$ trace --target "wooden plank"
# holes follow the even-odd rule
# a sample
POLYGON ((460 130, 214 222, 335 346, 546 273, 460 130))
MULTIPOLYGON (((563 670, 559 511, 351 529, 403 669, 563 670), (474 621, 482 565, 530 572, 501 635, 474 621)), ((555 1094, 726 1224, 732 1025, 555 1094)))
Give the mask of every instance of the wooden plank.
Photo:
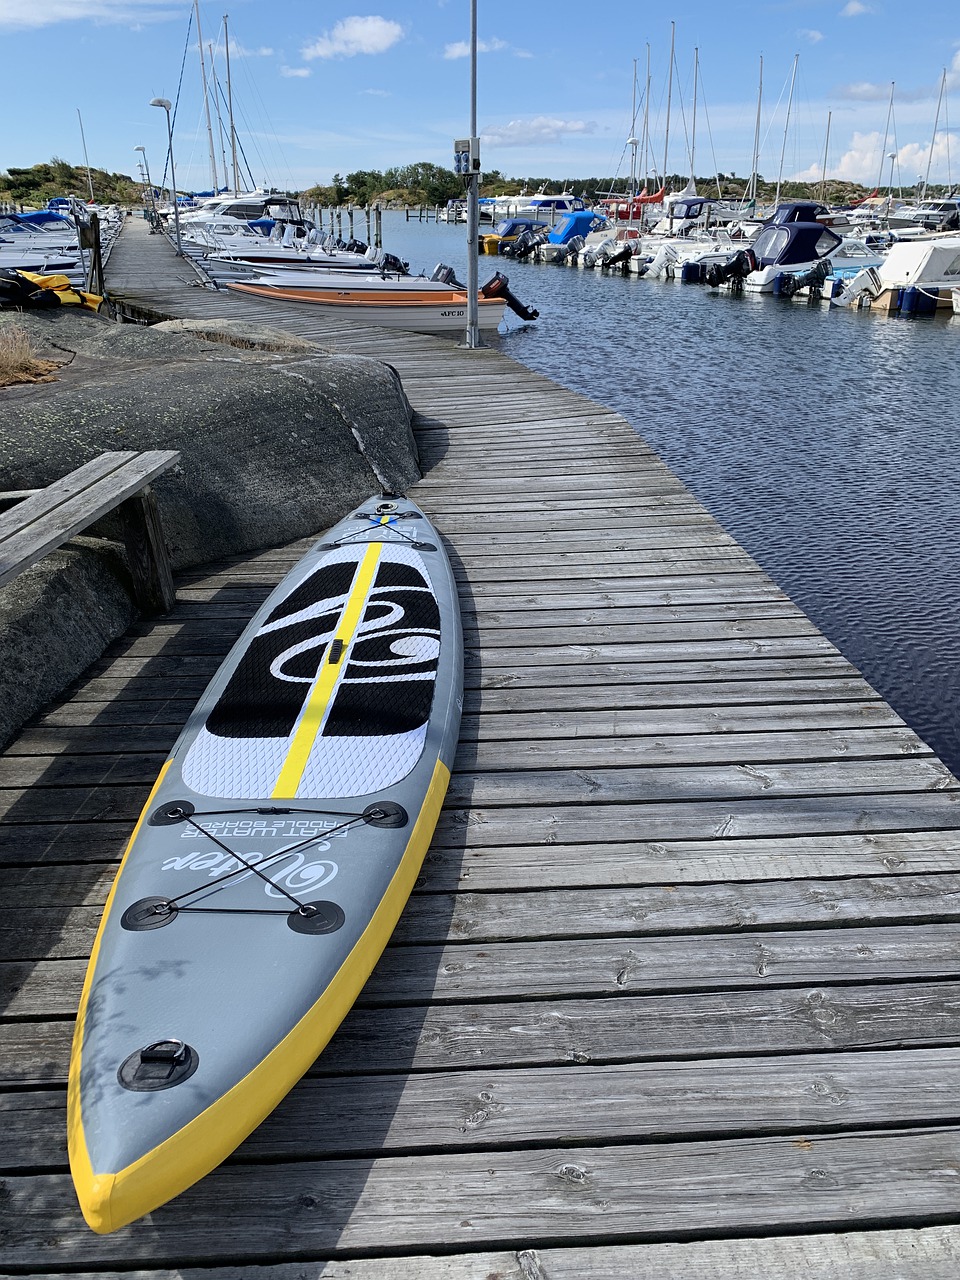
MULTIPOLYGON (((880 1050, 953 1046, 960 1040, 960 993, 956 981, 730 990, 722 992, 538 1001, 484 1002, 353 1008, 309 1074, 319 1076, 367 1072, 373 1060, 381 1071, 461 1070, 469 1067, 554 1066, 563 1063, 662 1062, 673 1060, 805 1052, 880 1050)), ((53 1021, 7 1021, 3 1028, 0 1086, 22 1088, 66 1087, 74 1010, 53 1021)))
MULTIPOLYGON (((960 921, 960 869, 937 876, 900 875, 893 884, 889 876, 789 882, 692 885, 590 886, 588 873, 579 887, 505 892, 462 891, 455 894, 432 891, 427 876, 407 904, 390 945, 437 945, 466 942, 503 942, 585 937, 629 938, 766 928, 865 927, 960 921)), ((6 962, 84 958, 90 953, 104 902, 117 867, 113 862, 105 868, 96 863, 79 875, 76 868, 53 867, 9 872, 0 923, 0 952, 6 962)))
MULTIPOLYGON (((761 1131, 810 1136, 890 1124, 949 1124, 954 1121, 960 1082, 960 1048, 708 1060, 694 1062, 555 1067, 546 1090, 541 1071, 529 1068, 398 1075, 382 1074, 306 1079, 238 1149, 234 1161, 244 1163, 388 1154, 418 1155, 438 1151, 499 1150, 567 1143, 617 1143, 751 1135, 761 1131)), ((9 1095, 0 1101, 0 1172, 11 1176, 63 1169, 65 1161, 66 1095, 59 1090, 9 1095)))
POLYGON ((597 1243, 625 1238, 639 1240, 710 1230, 742 1234, 829 1226, 848 1227, 866 1219, 914 1227, 952 1218, 956 1212, 955 1167, 960 1147, 958 1130, 948 1127, 819 1137, 812 1141, 787 1137, 761 1137, 716 1144, 701 1142, 433 1155, 411 1161, 397 1157, 259 1166, 224 1166, 151 1216, 150 1232, 128 1228, 108 1236, 96 1236, 81 1222, 67 1177, 60 1174, 8 1179, 7 1265, 38 1270, 69 1262, 74 1266, 128 1265, 152 1257, 186 1256, 196 1263, 218 1260, 224 1238, 251 1261, 293 1259, 305 1253, 342 1255, 379 1246, 388 1219, 392 1250, 429 1248, 435 1241, 472 1248, 536 1246, 545 1236, 555 1243, 597 1243))
MULTIPOLYGON (((626 939, 597 937, 523 942, 388 947, 357 1000, 358 1007, 505 1000, 598 999, 619 994, 650 995, 728 991, 766 985, 801 987, 815 983, 845 983, 958 980, 960 976, 960 923, 823 930, 763 931, 713 935, 646 937, 632 947, 626 939)), ((0 998, 8 1018, 68 1016, 78 1003, 87 961, 83 958, 0 964, 0 998)), ((228 973, 219 979, 229 985, 228 973)))
MULTIPOLYGON (((498 771, 506 751, 493 748, 479 765, 468 744, 463 748, 445 798, 447 811, 469 803, 496 808, 508 807, 520 823, 528 820, 518 807, 591 805, 629 808, 632 819, 637 807, 630 803, 640 798, 651 807, 731 803, 763 797, 773 806, 790 797, 860 796, 862 806, 887 794, 905 799, 921 792, 956 792, 960 785, 934 756, 877 761, 875 749, 866 740, 859 760, 853 732, 836 734, 833 759, 828 747, 821 749, 827 760, 808 762, 809 749, 804 743, 780 748, 781 759, 770 759, 771 752, 759 749, 755 762, 732 763, 723 739, 666 739, 645 753, 650 762, 641 768, 592 766, 587 756, 579 768, 535 769, 512 772, 498 771), (719 757, 724 763, 710 763, 711 757, 719 757)), ((0 761, 0 815, 29 822, 45 809, 54 821, 72 814, 100 818, 99 805, 125 807, 132 785, 153 786, 166 754, 160 750, 152 755, 23 757, 9 756, 0 761)), ((910 730, 876 731, 873 742, 886 741, 890 752, 914 749, 917 740, 910 730)), ((601 739, 595 751, 599 761, 609 744, 601 739)), ((807 801, 797 803, 798 813, 807 801)))
MULTIPOLYGON (((460 748, 479 743, 480 750, 494 749, 494 744, 525 742, 524 768, 539 744, 552 755, 548 763, 555 768, 559 760, 552 753, 565 744, 595 740, 629 748, 629 739, 668 736, 758 734, 758 741, 780 742, 798 731, 853 729, 859 731, 864 750, 875 739, 862 736, 868 731, 895 730, 891 749, 908 754, 927 754, 929 750, 884 702, 850 700, 834 702, 752 703, 647 709, 582 709, 575 712, 511 712, 464 715, 461 723, 460 748)), ((167 705, 167 723, 157 720, 158 712, 145 724, 135 713, 136 704, 120 703, 128 708, 126 719, 112 706, 109 715, 94 710, 72 717, 73 723, 64 723, 62 717, 43 717, 37 727, 25 729, 8 749, 5 757, 167 750, 193 706, 189 699, 167 705)), ((835 738, 822 737, 823 749, 811 751, 802 759, 835 754, 835 738)), ((111 704, 82 703, 79 707, 96 708, 111 704)))
POLYGON ((0 516, 0 586, 100 518, 176 464, 180 456, 177 451, 146 451, 142 453, 119 452, 100 455, 107 461, 94 460, 54 485, 0 516))
MULTIPOLYGON (((566 844, 558 840, 528 845, 509 836, 502 845, 481 843, 471 831, 471 847, 465 847, 461 824, 454 822, 455 835, 441 835, 428 852, 420 885, 432 892, 459 887, 495 891, 599 886, 700 884, 868 875, 952 872, 960 867, 956 828, 909 830, 899 826, 890 831, 747 837, 641 839, 601 842, 588 838, 566 844)), ((88 876, 90 867, 119 861, 131 833, 129 820, 79 822, 19 823, 0 845, 0 863, 9 869, 69 865, 80 880, 88 876)), ((146 789, 137 793, 145 801, 146 789)))
MULTIPOLYGON (((875 1280, 881 1275, 903 1280, 953 1280, 960 1266, 960 1227, 934 1226, 926 1228, 759 1238, 587 1246, 391 1257, 379 1256, 374 1259, 327 1260, 204 1269, 203 1280, 412 1280, 620 1280, 630 1277, 655 1277, 659 1280, 742 1280, 749 1275, 774 1276, 779 1280, 875 1280)), ((49 1275, 48 1280, 184 1280, 181 1268, 144 1270, 104 1271, 49 1275)))

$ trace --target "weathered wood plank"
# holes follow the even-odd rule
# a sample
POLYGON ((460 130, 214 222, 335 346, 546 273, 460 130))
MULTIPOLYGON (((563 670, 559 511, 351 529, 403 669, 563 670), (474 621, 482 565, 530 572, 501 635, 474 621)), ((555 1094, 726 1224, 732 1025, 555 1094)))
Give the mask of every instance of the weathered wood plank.
MULTIPOLYGON (((952 1124, 960 1085, 960 1048, 902 1052, 834 1054, 554 1068, 547 1087, 541 1071, 532 1068, 444 1073, 356 1075, 306 1079, 238 1149, 233 1161, 245 1163, 394 1153, 408 1156, 436 1151, 499 1150, 566 1143, 593 1143, 747 1136, 761 1132, 810 1136, 888 1124, 952 1124)), ((66 1162, 66 1098, 62 1090, 0 1096, 0 1172, 14 1175, 64 1169, 66 1162)))
MULTIPOLYGON (((494 891, 544 888, 694 884, 869 875, 955 872, 960 866, 956 828, 881 831, 798 836, 648 840, 600 843, 588 838, 568 845, 552 841, 534 845, 507 843, 463 848, 463 841, 435 842, 427 854, 419 885, 431 892, 460 887, 494 891)), ((128 821, 18 824, 0 845, 0 864, 28 877, 46 867, 71 866, 79 881, 87 881, 93 867, 118 862, 131 833, 128 821)))
MULTIPOLYGON (((712 1057, 736 1058, 753 1054, 897 1049, 951 1046, 960 1041, 960 990, 956 981, 882 985, 731 990, 721 993, 559 1000, 366 1008, 354 1007, 311 1071, 311 1075, 363 1074, 375 1061, 381 1071, 459 1070, 470 1067, 553 1066, 559 1063, 657 1062, 712 1057)), ((3 1028, 0 1080, 4 1087, 46 1088, 65 1085, 73 1027, 73 1009, 68 1016, 52 1021, 8 1021, 3 1028)))
MULTIPOLYGON (((671 765, 658 762, 682 756, 682 744, 671 757, 669 744, 683 739, 665 739, 658 747, 659 759, 642 768, 584 764, 582 768, 532 769, 501 772, 496 767, 503 759, 492 749, 486 770, 476 768, 470 753, 450 781, 445 804, 447 813, 467 804, 509 808, 519 825, 538 821, 533 807, 556 805, 565 823, 567 808, 587 804, 596 807, 597 835, 613 821, 619 824, 640 821, 640 830, 650 826, 634 802, 645 801, 654 812, 666 806, 688 804, 702 811, 719 802, 729 802, 738 811, 743 800, 763 796, 772 807, 786 797, 799 797, 796 810, 798 818, 810 803, 807 797, 858 796, 860 801, 848 800, 848 808, 868 809, 888 793, 904 800, 913 793, 956 793, 960 784, 935 757, 875 759, 873 749, 860 761, 843 743, 845 735, 840 734, 835 760, 810 763, 769 761, 764 750, 756 764, 707 763, 710 753, 698 745, 713 738, 696 739, 685 763, 671 765)), ((6 757, 0 770, 0 814, 12 821, 121 818, 135 801, 134 783, 152 787, 165 757, 163 751, 150 755, 6 757)), ((910 731, 902 731, 905 745, 917 742, 910 731)), ((730 758, 721 737, 718 755, 730 758)), ((774 809, 771 817, 774 828, 782 809, 774 809)), ((539 763, 535 751, 528 763, 539 763)))
POLYGON ((443 1239, 448 1246, 523 1248, 550 1241, 585 1243, 684 1235, 705 1229, 742 1234, 828 1225, 845 1228, 865 1219, 917 1226, 955 1216, 956 1208, 955 1168, 960 1146, 958 1130, 946 1127, 822 1137, 808 1141, 782 1137, 745 1139, 716 1144, 701 1142, 425 1156, 415 1162, 396 1157, 263 1166, 224 1166, 151 1216, 149 1233, 132 1226, 109 1236, 94 1236, 81 1221, 64 1174, 7 1179, 10 1219, 5 1258, 12 1266, 106 1265, 186 1256, 196 1263, 219 1259, 224 1235, 251 1260, 276 1261, 309 1252, 343 1254, 379 1246, 387 1219, 392 1249, 416 1250, 443 1239), (250 1203, 257 1204, 256 1220, 251 1223, 250 1203))
MULTIPOLYGON (((902 927, 843 928, 834 930, 763 931, 640 938, 575 938, 522 942, 388 947, 357 1000, 358 1006, 504 1000, 599 998, 624 993, 648 995, 733 990, 760 985, 801 986, 816 983, 891 982, 913 980, 960 980, 960 923, 902 927)), ((9 1018, 69 1016, 79 1000, 86 958, 0 963, 0 1003, 9 1018)), ((222 973, 223 990, 229 990, 229 972, 222 973)))
MULTIPOLYGON (((488 942, 587 937, 638 937, 769 928, 799 928, 960 922, 960 856, 956 872, 938 875, 700 885, 592 886, 588 895, 578 888, 486 893, 468 890, 455 894, 428 891, 431 877, 425 876, 407 905, 393 935, 391 945, 440 945, 449 942, 488 942)), ((76 958, 89 955, 116 866, 26 868, 8 871, 0 920, 0 953, 6 961, 76 958)))
MULTIPOLYGON (((204 1269, 203 1280, 412 1280, 574 1280, 623 1280, 627 1277, 654 1277, 658 1280, 744 1280, 757 1275, 782 1280, 876 1280, 880 1275, 903 1280, 953 1280, 960 1266, 960 1228, 935 1226, 926 1228, 758 1238, 588 1246, 474 1253, 314 1261, 204 1269)), ((185 1280, 182 1270, 145 1270, 103 1271, 50 1275, 47 1280, 185 1280)))

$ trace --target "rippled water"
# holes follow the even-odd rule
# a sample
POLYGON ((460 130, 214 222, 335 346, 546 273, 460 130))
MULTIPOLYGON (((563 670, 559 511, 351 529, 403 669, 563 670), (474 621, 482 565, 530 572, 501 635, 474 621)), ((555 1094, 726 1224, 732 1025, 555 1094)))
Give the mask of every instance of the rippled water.
MULTIPOLYGON (((704 504, 957 774, 960 769, 960 497, 956 454, 960 445, 960 318, 880 316, 755 296, 736 297, 692 286, 482 257, 481 282, 499 265, 519 298, 542 311, 537 325, 513 328, 495 342, 504 352, 622 414, 704 504)), ((420 269, 444 260, 465 274, 464 229, 403 222, 403 215, 385 216, 384 242, 420 269)))

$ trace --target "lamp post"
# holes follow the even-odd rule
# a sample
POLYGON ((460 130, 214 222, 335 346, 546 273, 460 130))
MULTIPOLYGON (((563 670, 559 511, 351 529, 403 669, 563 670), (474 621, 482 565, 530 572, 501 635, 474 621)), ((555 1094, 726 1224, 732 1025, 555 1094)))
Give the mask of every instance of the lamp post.
POLYGON ((155 202, 152 181, 150 176, 148 163, 144 146, 141 145, 134 148, 135 152, 141 153, 143 158, 143 165, 149 193, 149 203, 152 215, 155 209, 155 202))
POLYGON ((167 98, 153 98, 149 105, 165 109, 168 134, 168 146, 174 211, 176 242, 176 253, 182 257, 182 249, 174 163, 171 117, 170 115, 172 104, 167 98))

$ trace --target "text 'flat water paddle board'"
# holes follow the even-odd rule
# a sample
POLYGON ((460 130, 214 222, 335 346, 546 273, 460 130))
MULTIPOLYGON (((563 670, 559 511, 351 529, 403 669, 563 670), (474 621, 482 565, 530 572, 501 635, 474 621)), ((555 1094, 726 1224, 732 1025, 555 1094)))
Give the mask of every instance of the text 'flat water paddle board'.
POLYGON ((351 1006, 382 952, 414 883, 437 821, 455 750, 462 701, 463 651, 455 583, 438 536, 414 503, 394 497, 369 500, 308 553, 259 610, 199 702, 165 764, 132 836, 105 909, 81 996, 69 1077, 68 1132, 71 1169, 84 1217, 97 1232, 114 1231, 176 1196, 222 1161, 272 1110, 317 1057, 351 1006))

